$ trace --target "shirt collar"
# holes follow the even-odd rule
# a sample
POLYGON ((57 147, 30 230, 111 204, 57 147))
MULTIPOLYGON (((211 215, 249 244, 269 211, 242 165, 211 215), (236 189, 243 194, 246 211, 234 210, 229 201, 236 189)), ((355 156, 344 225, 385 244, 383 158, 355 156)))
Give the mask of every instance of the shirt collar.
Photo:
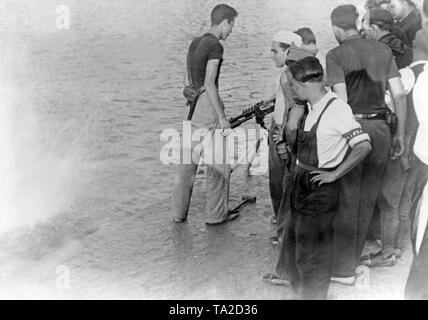
POLYGON ((350 36, 343 41, 343 42, 352 40, 361 39, 364 37, 360 34, 356 34, 351 36, 350 36))
POLYGON ((209 32, 208 32, 204 34, 204 36, 212 38, 216 40, 218 40, 218 38, 213 34, 209 32))
POLYGON ((400 24, 404 22, 405 20, 409 19, 416 14, 417 14, 417 11, 416 13, 414 9, 410 11, 405 17, 400 20, 399 21, 400 24))
POLYGON ((330 90, 329 89, 325 96, 312 106, 313 105, 309 104, 309 112, 321 112, 324 108, 330 99, 337 96, 335 93, 330 90))

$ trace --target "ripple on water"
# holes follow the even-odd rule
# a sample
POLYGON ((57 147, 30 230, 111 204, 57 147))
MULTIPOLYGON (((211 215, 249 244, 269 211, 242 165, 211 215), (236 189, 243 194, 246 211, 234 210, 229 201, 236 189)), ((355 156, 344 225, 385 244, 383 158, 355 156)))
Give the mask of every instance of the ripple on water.
POLYGON ((132 102, 132 99, 126 99, 114 98, 110 100, 111 102, 120 103, 128 103, 132 102))

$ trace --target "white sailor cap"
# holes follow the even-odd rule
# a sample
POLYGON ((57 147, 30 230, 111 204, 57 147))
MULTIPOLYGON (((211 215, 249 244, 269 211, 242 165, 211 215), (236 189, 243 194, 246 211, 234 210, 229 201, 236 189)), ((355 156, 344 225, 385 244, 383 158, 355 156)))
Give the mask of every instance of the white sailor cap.
POLYGON ((272 41, 278 42, 291 45, 293 43, 298 47, 302 47, 302 38, 297 34, 291 31, 288 31, 280 30, 273 36, 273 40, 272 41))

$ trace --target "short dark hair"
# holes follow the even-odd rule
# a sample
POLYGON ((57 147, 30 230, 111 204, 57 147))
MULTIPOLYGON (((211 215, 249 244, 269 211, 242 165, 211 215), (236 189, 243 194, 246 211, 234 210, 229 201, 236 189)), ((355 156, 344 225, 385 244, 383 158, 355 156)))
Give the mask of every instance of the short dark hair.
POLYGON ((376 8, 380 8, 382 4, 390 4, 391 0, 367 0, 366 4, 366 8, 371 9, 376 8))
POLYGON ((211 12, 211 24, 214 25, 218 25, 226 19, 227 19, 229 23, 233 21, 238 15, 237 11, 233 8, 230 6, 226 4, 217 4, 211 12))
POLYGON ((370 10, 371 9, 380 7, 379 6, 378 1, 376 0, 367 0, 365 6, 366 8, 370 10))
POLYGON ((357 29, 357 23, 358 13, 357 8, 353 5, 341 5, 334 9, 331 15, 331 20, 333 25, 345 30, 357 29))
POLYGON ((294 79, 298 81, 303 83, 308 82, 322 82, 324 75, 324 71, 322 66, 318 59, 314 57, 306 57, 294 62, 289 65, 289 69, 294 79))
POLYGON ((424 0, 423 7, 424 14, 428 17, 428 0, 424 0))
POLYGON ((307 27, 301 28, 294 32, 297 34, 302 38, 302 43, 306 45, 311 44, 316 44, 316 38, 313 32, 310 28, 307 27))

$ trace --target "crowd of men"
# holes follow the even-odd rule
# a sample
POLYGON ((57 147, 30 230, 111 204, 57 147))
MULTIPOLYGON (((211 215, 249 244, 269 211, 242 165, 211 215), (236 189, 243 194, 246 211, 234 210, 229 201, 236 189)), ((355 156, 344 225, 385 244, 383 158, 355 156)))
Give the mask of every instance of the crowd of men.
MULTIPOLYGON (((424 191, 428 178, 428 150, 423 142, 423 136, 428 137, 427 121, 428 99, 428 0, 419 11, 411 0, 368 0, 365 13, 360 13, 354 5, 340 5, 331 12, 332 30, 339 45, 328 52, 325 69, 316 57, 318 50, 315 35, 309 27, 303 27, 295 31, 280 30, 273 37, 271 51, 275 66, 281 70, 276 89, 276 101, 269 136, 269 186, 273 209, 272 223, 277 224, 277 234, 270 242, 278 247, 278 259, 275 271, 262 277, 270 284, 291 285, 298 299, 326 299, 331 281, 346 285, 354 285, 359 275, 356 270, 359 265, 371 267, 393 267, 403 254, 410 224, 415 252, 415 257, 406 290, 406 297, 410 299, 428 299, 428 236, 426 232, 428 191, 424 191), (380 240, 381 251, 362 255, 369 237, 380 240)), ((219 40, 226 40, 232 31, 238 12, 227 4, 219 4, 211 12, 211 28, 207 33, 193 40, 188 53, 188 70, 184 84, 198 90, 195 111, 190 120, 193 128, 202 128, 211 136, 215 130, 221 130, 223 143, 231 130, 218 89, 218 80, 223 57, 223 47, 219 40)), ((239 213, 230 211, 228 205, 231 166, 223 162, 208 166, 207 183, 206 224, 211 225, 226 223, 237 218, 239 213)), ((196 172, 202 151, 189 145, 195 155, 192 164, 182 164, 175 180, 173 196, 174 222, 186 222, 196 172)))

